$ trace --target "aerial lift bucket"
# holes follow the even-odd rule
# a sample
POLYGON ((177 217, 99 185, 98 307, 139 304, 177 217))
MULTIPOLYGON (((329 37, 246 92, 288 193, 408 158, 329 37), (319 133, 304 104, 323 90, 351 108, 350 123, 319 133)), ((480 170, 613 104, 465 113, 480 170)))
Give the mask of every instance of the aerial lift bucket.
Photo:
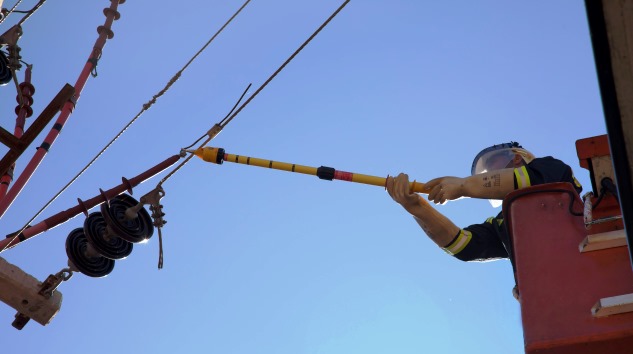
MULTIPOLYGON (((570 183, 553 183, 518 190, 508 195, 504 201, 504 218, 511 236, 517 285, 521 310, 526 353, 568 354, 603 353, 633 353, 633 273, 622 222, 613 214, 614 196, 604 197, 593 214, 608 222, 592 224, 586 222, 585 205, 570 183)), ((588 145, 604 142, 598 137, 579 141, 577 145, 582 166, 584 159, 595 159, 595 149, 584 149, 588 145)), ((604 172, 592 171, 592 176, 604 177, 604 172)), ((588 202, 595 202, 599 195, 587 197, 588 202)))

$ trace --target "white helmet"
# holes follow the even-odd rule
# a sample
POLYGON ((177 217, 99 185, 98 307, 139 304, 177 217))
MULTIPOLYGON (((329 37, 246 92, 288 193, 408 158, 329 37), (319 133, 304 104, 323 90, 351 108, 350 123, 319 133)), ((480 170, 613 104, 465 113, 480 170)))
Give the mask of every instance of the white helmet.
MULTIPOLYGON (((511 142, 491 146, 482 150, 478 153, 473 161, 471 169, 471 175, 479 174, 500 169, 509 168, 513 166, 512 162, 516 153, 521 154, 526 162, 532 161, 533 155, 526 150, 517 142, 511 142)), ((489 201, 494 208, 498 207, 502 205, 502 200, 490 199, 489 201)))

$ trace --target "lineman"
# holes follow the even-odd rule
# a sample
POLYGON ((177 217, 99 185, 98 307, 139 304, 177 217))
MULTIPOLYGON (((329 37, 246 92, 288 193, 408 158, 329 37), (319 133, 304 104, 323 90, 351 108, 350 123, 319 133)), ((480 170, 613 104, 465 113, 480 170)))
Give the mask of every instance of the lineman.
MULTIPOLYGON (((489 199, 493 205, 499 203, 506 195, 514 190, 545 183, 562 182, 572 183, 579 194, 583 188, 574 177, 571 168, 563 162, 552 157, 535 158, 534 155, 515 142, 511 142, 492 146, 481 151, 474 159, 471 170, 471 176, 463 178, 453 177, 440 177, 427 182, 425 186, 430 201, 442 204, 449 200, 453 200, 463 197, 489 199)), ((395 177, 388 177, 386 187, 390 196, 412 215, 431 240, 450 254, 463 261, 481 261, 512 257, 509 237, 503 219, 502 211, 495 217, 489 218, 483 223, 460 228, 433 207, 418 194, 409 192, 409 177, 402 173, 395 177)))

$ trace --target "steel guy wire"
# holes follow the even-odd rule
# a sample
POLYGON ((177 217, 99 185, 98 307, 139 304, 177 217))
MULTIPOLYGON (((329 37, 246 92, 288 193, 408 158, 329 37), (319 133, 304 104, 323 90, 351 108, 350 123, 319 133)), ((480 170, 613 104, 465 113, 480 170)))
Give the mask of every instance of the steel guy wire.
MULTIPOLYGON (((285 67, 324 27, 348 4, 350 0, 347 0, 338 7, 336 11, 332 13, 310 37, 277 69, 234 113, 226 117, 218 124, 216 124, 220 131, 238 114, 242 111, 244 107, 254 99, 285 67)), ((191 154, 189 156, 159 182, 158 186, 160 186, 191 159, 195 155, 191 154)), ((199 146, 201 148, 207 145, 215 136, 210 136, 199 146)), ((197 144, 195 143, 191 145, 197 144)), ((181 152, 185 150, 181 150, 181 152)))

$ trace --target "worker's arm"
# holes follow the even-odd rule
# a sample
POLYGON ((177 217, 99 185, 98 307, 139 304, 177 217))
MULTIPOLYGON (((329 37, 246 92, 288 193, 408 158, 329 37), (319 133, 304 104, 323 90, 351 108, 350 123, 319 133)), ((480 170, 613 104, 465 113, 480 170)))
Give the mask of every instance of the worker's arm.
POLYGON ((387 177, 386 188, 389 194, 394 200, 400 204, 412 215, 413 215, 420 226, 431 239, 440 247, 445 247, 451 243, 460 230, 455 224, 446 217, 440 213, 420 196, 415 193, 411 193, 409 189, 409 179, 407 175, 402 173, 396 177, 387 177))
POLYGON ((509 193, 515 189, 514 180, 514 168, 508 168, 480 174, 463 178, 455 177, 444 177, 433 179, 425 184, 425 189, 429 194, 428 199, 433 202, 442 204, 449 200, 458 199, 462 197, 468 197, 486 199, 502 199, 509 193))

